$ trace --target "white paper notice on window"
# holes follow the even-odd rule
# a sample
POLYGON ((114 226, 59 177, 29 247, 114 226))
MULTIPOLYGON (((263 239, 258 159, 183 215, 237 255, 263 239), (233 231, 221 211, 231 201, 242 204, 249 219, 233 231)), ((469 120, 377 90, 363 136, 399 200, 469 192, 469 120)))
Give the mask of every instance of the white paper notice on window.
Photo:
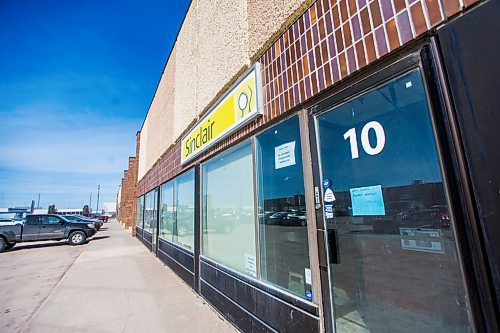
POLYGON ((310 284, 311 286, 312 282, 311 271, 309 268, 305 268, 305 280, 306 284, 310 284))
POLYGON ((292 141, 279 146, 275 147, 275 169, 278 169, 294 165, 296 164, 295 157, 295 148, 296 142, 292 141))
POLYGON ((250 255, 246 253, 245 254, 245 266, 246 272, 249 276, 256 277, 256 258, 254 255, 250 255))

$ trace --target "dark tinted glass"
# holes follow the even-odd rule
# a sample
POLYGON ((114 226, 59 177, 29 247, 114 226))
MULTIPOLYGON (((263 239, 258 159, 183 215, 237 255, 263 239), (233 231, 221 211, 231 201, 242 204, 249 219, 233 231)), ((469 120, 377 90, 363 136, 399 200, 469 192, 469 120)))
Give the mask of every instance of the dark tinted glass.
POLYGON ((258 210, 260 226, 260 262, 262 278, 301 297, 306 298, 306 294, 310 297, 311 293, 307 228, 307 222, 301 151, 299 117, 295 116, 275 126, 257 137, 258 175, 259 206, 258 210))
POLYGON ((331 182, 330 188, 324 191, 324 210, 331 243, 336 241, 335 252, 330 253, 331 290, 335 311, 337 332, 465 332, 469 330, 468 307, 453 225, 441 172, 426 96, 419 71, 415 70, 344 103, 317 118, 322 175, 331 182))
POLYGON ((31 225, 34 225, 39 224, 39 217, 37 216, 27 216, 27 223, 31 225))

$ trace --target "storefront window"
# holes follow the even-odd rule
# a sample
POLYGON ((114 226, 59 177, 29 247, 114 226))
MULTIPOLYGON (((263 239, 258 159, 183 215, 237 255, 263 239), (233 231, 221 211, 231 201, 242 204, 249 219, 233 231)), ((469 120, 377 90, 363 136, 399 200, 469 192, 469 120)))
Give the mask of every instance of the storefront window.
POLYGON ((249 142, 217 157, 203 164, 203 255, 249 276, 256 277, 255 219, 254 208, 254 194, 253 173, 252 146, 249 142))
POLYGON ((194 191, 194 171, 192 170, 166 183, 161 186, 161 198, 160 233, 159 235, 162 239, 175 242, 184 247, 191 249, 194 247, 194 200, 195 196, 194 191))
POLYGON ((194 245, 194 212, 195 206, 194 198, 195 200, 194 185, 194 171, 192 170, 175 179, 175 199, 176 204, 174 210, 176 214, 175 217, 175 221, 173 231, 173 241, 187 248, 192 249, 194 245))
POLYGON ((137 215, 136 226, 143 228, 143 224, 144 220, 143 221, 144 215, 144 196, 141 196, 141 197, 137 199, 137 215))
POLYGON ((160 228, 159 237, 163 239, 171 241, 172 239, 172 235, 175 218, 174 195, 174 186, 173 181, 169 181, 161 186, 160 203, 160 212, 161 210, 160 219, 160 228))
POLYGON ((145 230, 151 233, 153 232, 153 228, 155 228, 156 220, 156 202, 155 193, 157 193, 153 190, 146 194, 145 199, 145 211, 144 230, 145 230))
POLYGON ((278 286, 304 298, 310 298, 311 293, 307 228, 307 222, 301 151, 299 120, 296 116, 275 126, 257 137, 258 176, 258 210, 260 237, 260 266, 262 279, 278 286))
POLYGON ((317 118, 318 139, 324 191, 324 209, 329 241, 336 245, 330 247, 330 273, 336 332, 469 332, 468 302, 455 237, 453 216, 450 212, 445 183, 441 171, 426 94, 419 70, 414 70, 341 104, 317 118))

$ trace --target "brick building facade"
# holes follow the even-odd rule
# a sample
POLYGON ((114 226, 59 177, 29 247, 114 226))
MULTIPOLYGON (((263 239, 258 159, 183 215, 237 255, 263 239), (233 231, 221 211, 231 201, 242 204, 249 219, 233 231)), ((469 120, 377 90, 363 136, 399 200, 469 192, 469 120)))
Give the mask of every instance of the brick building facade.
MULTIPOLYGON (((497 46, 487 40, 498 38, 500 29, 494 15, 500 15, 499 1, 443 0, 340 0, 292 1, 286 9, 272 1, 228 1, 218 4, 193 0, 137 139, 136 156, 131 157, 121 185, 120 220, 127 227, 132 227, 138 239, 242 331, 352 332, 357 331, 497 331, 500 294, 498 203, 498 150, 490 133, 499 121, 491 103, 498 71, 497 46), (202 124, 213 123, 217 112, 241 91, 241 85, 253 74, 256 78, 256 114, 203 147, 202 124), (237 12, 248 24, 224 25, 237 12), (233 45, 228 40, 233 36, 247 40, 233 45), (186 139, 200 129, 191 143, 186 139), (218 62, 227 58, 227 67, 218 62), (200 146, 199 153, 188 155, 200 146)), ((234 103, 234 118, 245 109, 234 103)))

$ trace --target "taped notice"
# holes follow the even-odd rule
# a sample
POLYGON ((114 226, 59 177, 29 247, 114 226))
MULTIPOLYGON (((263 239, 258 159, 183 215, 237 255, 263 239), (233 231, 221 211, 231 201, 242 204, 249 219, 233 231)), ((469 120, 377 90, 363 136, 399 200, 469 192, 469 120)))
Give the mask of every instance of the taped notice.
POLYGON ((350 193, 352 205, 353 216, 376 216, 385 215, 385 208, 381 185, 374 186, 370 186, 350 189, 350 193))
POLYGON ((305 282, 306 284, 310 284, 311 286, 312 282, 311 271, 309 268, 305 268, 305 282))
POLYGON ((246 253, 245 254, 245 266, 246 272, 249 276, 256 277, 256 258, 254 255, 250 255, 246 253))
POLYGON ((276 147, 275 148, 275 169, 278 169, 296 164, 295 157, 295 147, 296 143, 297 142, 293 141, 281 145, 276 147))

